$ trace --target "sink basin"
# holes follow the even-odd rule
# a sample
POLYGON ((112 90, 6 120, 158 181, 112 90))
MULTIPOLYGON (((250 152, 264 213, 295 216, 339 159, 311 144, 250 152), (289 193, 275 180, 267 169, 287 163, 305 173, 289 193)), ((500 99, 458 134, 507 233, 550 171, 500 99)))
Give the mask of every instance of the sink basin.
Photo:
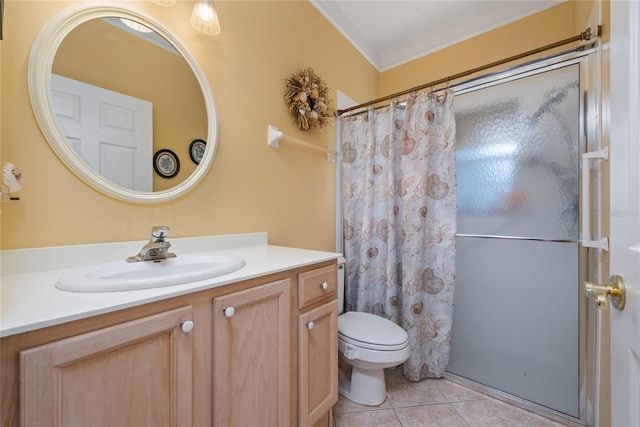
POLYGON ((245 265, 244 259, 234 255, 181 255, 163 260, 128 263, 124 261, 77 269, 61 276, 56 283, 56 287, 62 290, 84 292, 102 292, 135 290, 161 287, 182 284, 221 276, 238 270, 245 265))

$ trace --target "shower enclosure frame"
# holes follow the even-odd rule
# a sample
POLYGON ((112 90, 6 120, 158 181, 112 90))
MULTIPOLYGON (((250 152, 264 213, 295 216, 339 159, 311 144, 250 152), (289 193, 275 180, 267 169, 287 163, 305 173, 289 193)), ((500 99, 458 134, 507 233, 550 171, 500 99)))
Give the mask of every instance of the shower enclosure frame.
MULTIPOLYGON (((450 88, 458 95, 493 85, 573 64, 579 64, 580 76, 580 100, 581 108, 579 118, 580 124, 579 154, 599 149, 600 139, 600 54, 595 42, 572 51, 559 53, 504 69, 499 70, 455 84, 450 84, 450 88)), ((580 417, 575 418, 540 405, 447 372, 444 376, 448 379, 535 413, 575 426, 593 426, 597 417, 599 393, 596 373, 599 369, 597 357, 597 349, 599 345, 597 309, 579 292, 579 385, 580 417)), ((598 280, 601 272, 600 250, 579 247, 579 287, 586 280, 598 280)), ((341 146, 340 117, 338 117, 337 135, 338 149, 336 183, 336 251, 343 252, 341 146)), ((600 188, 596 180, 592 188, 591 213, 598 212, 600 188)), ((592 232, 594 236, 599 235, 600 231, 598 223, 594 221, 592 232)), ((580 219, 584 207, 580 193, 580 219)), ((581 174, 579 174, 579 188, 582 189, 581 174)), ((343 105, 338 108, 345 108, 350 105, 343 105)), ((578 228, 582 230, 581 221, 578 228)), ((593 214, 591 218, 599 218, 593 214)))
MULTIPOLYGON (((599 149, 600 112, 599 105, 600 90, 599 75, 599 52, 592 47, 584 50, 558 54, 483 76, 452 86, 455 95, 460 95, 521 78, 538 74, 574 64, 579 65, 580 102, 578 155, 599 149)), ((596 380, 598 339, 596 333, 598 325, 596 309, 580 291, 580 297, 578 311, 579 345, 579 391, 580 417, 576 418, 513 395, 489 387, 448 372, 446 378, 471 388, 538 414, 569 424, 579 426, 583 425, 592 426, 597 416, 597 400, 598 396, 596 380)), ((579 278, 577 287, 589 279, 597 279, 600 275, 600 255, 596 249, 591 250, 579 244, 579 278)), ((600 204, 598 179, 592 185, 591 207, 584 207, 582 201, 582 194, 580 190, 580 219, 579 230, 582 230, 583 209, 590 208, 592 218, 599 218, 593 214, 602 211, 594 207, 600 204)), ((597 221, 593 221, 592 232, 595 237, 600 231, 597 221)), ((582 189, 582 174, 578 173, 579 189, 582 189)), ((577 239, 571 243, 580 243, 577 239)), ((581 168, 583 163, 578 162, 581 168)), ((461 234, 456 236, 465 237, 461 234)))

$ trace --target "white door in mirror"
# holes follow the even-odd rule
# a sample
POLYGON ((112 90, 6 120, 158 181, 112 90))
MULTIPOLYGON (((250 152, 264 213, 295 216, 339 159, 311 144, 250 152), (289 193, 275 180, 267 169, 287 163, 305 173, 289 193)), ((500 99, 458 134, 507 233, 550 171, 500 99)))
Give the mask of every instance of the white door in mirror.
POLYGON ((153 104, 147 101, 64 77, 52 73, 51 80, 53 108, 68 141, 76 152, 98 173, 112 182, 124 188, 137 191, 152 191, 153 177, 152 163, 153 151, 153 104))

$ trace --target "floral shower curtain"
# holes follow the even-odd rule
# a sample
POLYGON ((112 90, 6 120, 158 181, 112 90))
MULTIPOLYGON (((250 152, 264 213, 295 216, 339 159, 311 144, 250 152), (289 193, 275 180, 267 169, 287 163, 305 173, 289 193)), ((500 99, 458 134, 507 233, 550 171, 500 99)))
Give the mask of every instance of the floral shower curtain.
POLYGON ((456 217, 455 130, 452 92, 448 90, 440 94, 424 93, 402 104, 394 103, 382 109, 370 109, 368 113, 342 119, 344 241, 346 262, 345 289, 346 309, 374 313, 396 322, 407 331, 412 352, 404 367, 404 376, 414 381, 429 377, 442 377, 449 359, 453 306, 456 217))

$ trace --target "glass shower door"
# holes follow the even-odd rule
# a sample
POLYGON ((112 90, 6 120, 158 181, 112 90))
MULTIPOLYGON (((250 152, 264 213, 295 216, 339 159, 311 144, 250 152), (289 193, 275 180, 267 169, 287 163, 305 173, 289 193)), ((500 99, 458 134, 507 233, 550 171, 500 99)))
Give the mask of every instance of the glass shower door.
POLYGON ((458 234, 456 240, 456 275, 451 356, 448 371, 460 376, 574 417, 580 417, 580 313, 579 178, 579 156, 581 149, 581 119, 580 63, 573 63, 498 81, 456 96, 458 203, 458 234))

